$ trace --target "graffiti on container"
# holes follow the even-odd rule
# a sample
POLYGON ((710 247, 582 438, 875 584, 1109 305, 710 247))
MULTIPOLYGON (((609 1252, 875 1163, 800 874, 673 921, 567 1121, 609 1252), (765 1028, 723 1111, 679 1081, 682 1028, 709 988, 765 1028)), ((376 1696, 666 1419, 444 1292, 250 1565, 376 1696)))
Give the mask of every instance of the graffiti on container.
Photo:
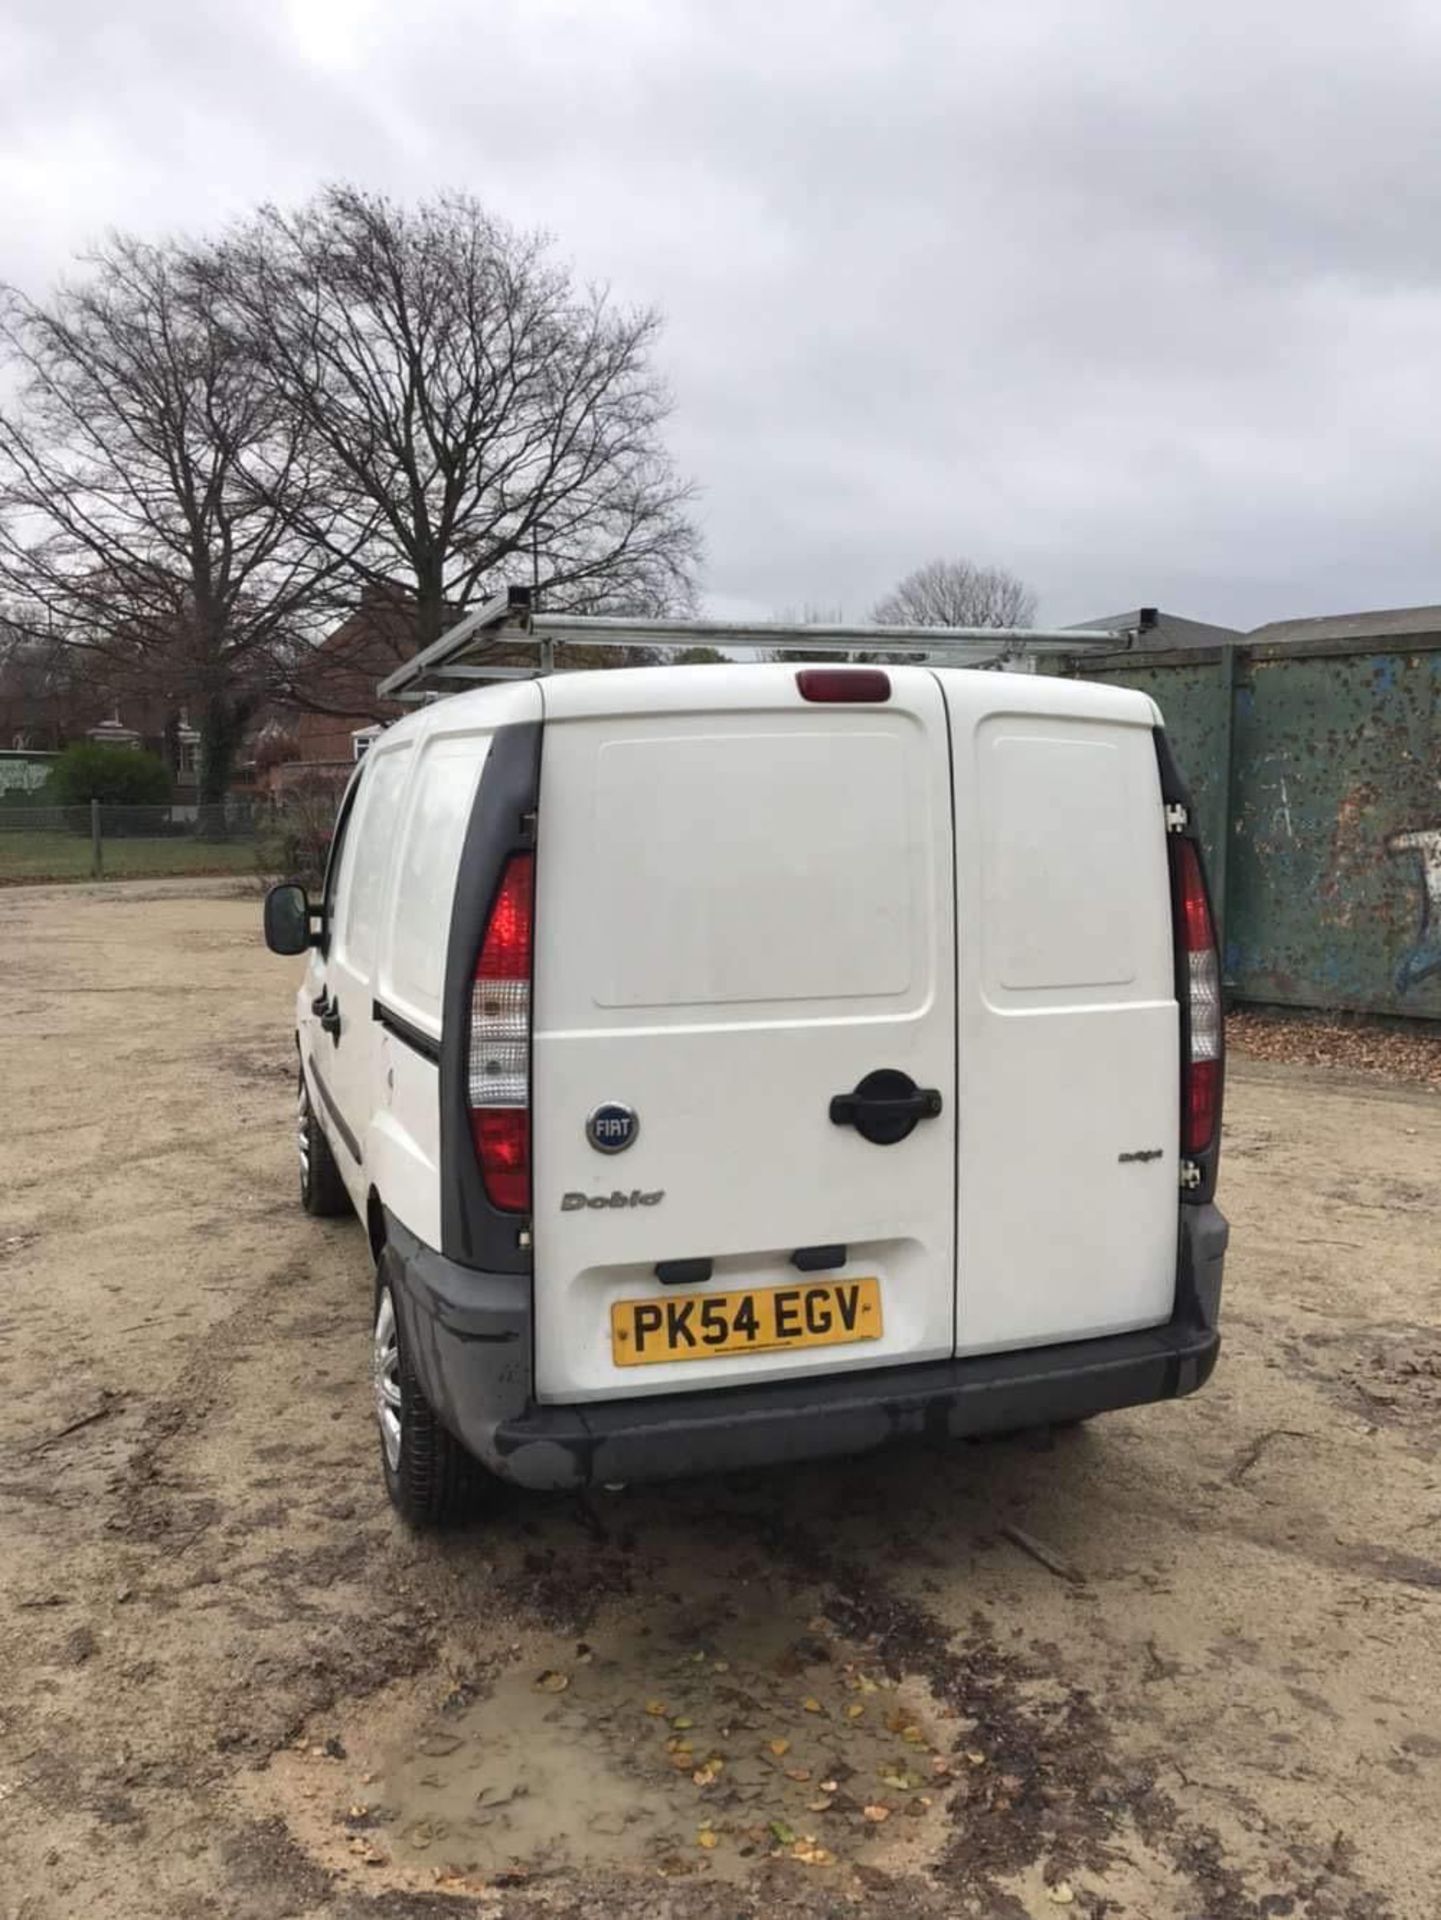
POLYGON ((1420 915, 1415 944, 1404 956, 1397 970, 1396 981, 1398 991, 1403 992, 1441 971, 1441 826, 1411 829, 1392 834, 1386 843, 1391 853, 1414 853, 1418 860, 1421 884, 1420 915))

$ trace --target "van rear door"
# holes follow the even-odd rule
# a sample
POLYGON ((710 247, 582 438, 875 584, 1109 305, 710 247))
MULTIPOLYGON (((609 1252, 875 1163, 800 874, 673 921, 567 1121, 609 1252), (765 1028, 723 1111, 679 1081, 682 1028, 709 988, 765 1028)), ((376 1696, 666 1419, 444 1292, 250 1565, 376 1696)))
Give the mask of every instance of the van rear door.
POLYGON ((554 677, 541 683, 546 712, 537 839, 533 1075, 536 1386, 541 1400, 578 1401, 713 1387, 951 1355, 954 1339, 955 1069, 952 815, 944 702, 935 676, 921 669, 891 669, 889 698, 871 705, 803 699, 794 669, 728 666, 554 677))
POLYGON ((1159 1324, 1173 1312, 1178 1233, 1179 1050, 1165 821, 1153 731, 1159 716, 1150 700, 1136 692, 1049 678, 950 671, 939 673, 951 717, 955 771, 960 992, 957 1351, 964 1354, 1052 1343, 1159 1324))

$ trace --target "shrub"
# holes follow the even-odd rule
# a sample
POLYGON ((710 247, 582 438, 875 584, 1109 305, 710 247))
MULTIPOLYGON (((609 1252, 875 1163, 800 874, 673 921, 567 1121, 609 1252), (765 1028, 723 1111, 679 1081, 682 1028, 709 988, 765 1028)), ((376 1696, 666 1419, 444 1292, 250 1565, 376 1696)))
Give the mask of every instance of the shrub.
POLYGON ((257 848, 259 872, 268 880, 300 881, 313 896, 319 895, 345 778, 319 772, 292 783, 278 800, 273 812, 260 830, 257 848))
POLYGON ((96 800, 107 806, 167 806, 171 796, 171 775, 163 760, 151 753, 134 749, 87 742, 73 744, 60 754, 46 780, 45 799, 51 803, 66 806, 80 806, 96 800))

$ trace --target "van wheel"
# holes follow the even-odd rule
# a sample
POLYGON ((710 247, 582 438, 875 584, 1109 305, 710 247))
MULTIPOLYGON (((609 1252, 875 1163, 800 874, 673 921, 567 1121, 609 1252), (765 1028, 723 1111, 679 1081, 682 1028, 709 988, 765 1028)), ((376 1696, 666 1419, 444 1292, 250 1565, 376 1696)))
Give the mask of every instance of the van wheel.
POLYGON ((299 1163, 301 1204, 307 1213, 316 1217, 340 1217, 350 1210, 351 1203, 332 1151, 312 1107, 302 1065, 299 1075, 297 1106, 297 1144, 299 1163))
POLYGON ((383 1252, 379 1269, 373 1342, 373 1386, 384 1479, 391 1502, 406 1521, 416 1527, 436 1527, 461 1518, 472 1509, 476 1470, 465 1450, 441 1424, 423 1394, 410 1365, 388 1275, 389 1257, 383 1252))

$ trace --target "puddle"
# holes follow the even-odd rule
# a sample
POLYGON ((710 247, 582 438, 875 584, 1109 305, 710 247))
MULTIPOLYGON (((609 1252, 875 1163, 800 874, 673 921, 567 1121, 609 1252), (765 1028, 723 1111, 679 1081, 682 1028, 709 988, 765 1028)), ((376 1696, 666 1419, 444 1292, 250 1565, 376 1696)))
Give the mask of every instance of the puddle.
POLYGON ((738 1880, 765 1857, 781 1853, 812 1867, 916 1864, 940 1844, 955 1733, 920 1682, 892 1683, 862 1648, 838 1638, 828 1622, 752 1585, 741 1599, 678 1607, 662 1625, 621 1621, 589 1642, 559 1641, 487 1680, 475 1698, 464 1687, 402 1738, 377 1745, 369 1783, 349 1811, 348 1826, 410 1876, 444 1883, 588 1868, 626 1868, 672 1876, 700 1873, 738 1880))

